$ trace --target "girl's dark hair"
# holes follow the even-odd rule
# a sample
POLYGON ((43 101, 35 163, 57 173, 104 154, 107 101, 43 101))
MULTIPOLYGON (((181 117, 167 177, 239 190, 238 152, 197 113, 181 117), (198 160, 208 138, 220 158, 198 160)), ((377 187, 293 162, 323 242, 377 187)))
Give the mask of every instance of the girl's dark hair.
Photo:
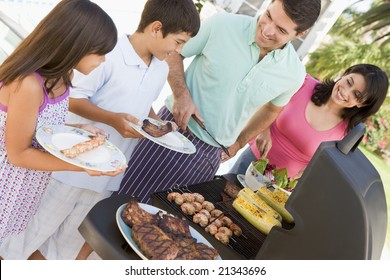
POLYGON ((102 10, 98 5, 88 0, 61 0, 53 9, 21 43, 15 50, 3 63, 0 67, 0 80, 5 86, 17 79, 22 79, 33 72, 37 72, 46 79, 45 85, 49 93, 57 82, 62 78, 66 86, 72 86, 70 76, 71 71, 85 55, 90 54, 104 55, 113 49, 117 41, 117 30, 114 23, 107 13, 102 10), (47 83, 50 79, 51 83, 49 88, 47 83))
MULTIPOLYGON (((296 32, 300 33, 312 27, 319 16, 321 9, 321 0, 280 0, 282 3, 283 9, 289 18, 297 25, 296 32)), ((273 2, 277 0, 273 0, 273 2)))
POLYGON ((162 32, 164 38, 170 33, 175 33, 184 32, 188 33, 193 37, 198 33, 200 26, 200 17, 193 0, 148 0, 145 4, 137 30, 137 32, 143 32, 147 26, 155 21, 160 21, 162 24, 162 32))
MULTIPOLYGON (((369 117, 377 112, 384 101, 387 94, 389 83, 386 73, 376 66, 369 64, 358 64, 349 68, 344 72, 343 76, 353 73, 361 74, 365 80, 366 86, 365 90, 358 99, 364 106, 361 107, 345 108, 341 116, 344 120, 348 120, 348 124, 346 130, 348 132, 359 123, 365 121, 369 117)), ((336 81, 325 79, 323 82, 317 85, 311 99, 315 105, 320 106, 326 103, 329 99, 336 81)))

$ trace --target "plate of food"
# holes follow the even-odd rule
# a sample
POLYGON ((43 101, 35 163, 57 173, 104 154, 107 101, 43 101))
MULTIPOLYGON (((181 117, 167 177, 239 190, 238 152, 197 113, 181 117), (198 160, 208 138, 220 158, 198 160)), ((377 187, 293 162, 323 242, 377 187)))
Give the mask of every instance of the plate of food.
POLYGON ((192 142, 190 141, 183 135, 177 131, 173 131, 171 123, 163 123, 157 120, 151 118, 147 118, 143 121, 143 125, 137 125, 133 123, 129 123, 132 127, 145 137, 154 142, 169 149, 186 154, 191 154, 196 152, 196 149, 192 142))
POLYGON ((271 187, 275 189, 279 188, 287 193, 291 193, 297 184, 299 179, 293 179, 288 177, 288 173, 286 168, 277 168, 273 165, 268 163, 269 162, 267 158, 264 158, 257 161, 251 162, 246 171, 245 176, 245 181, 248 186, 253 190, 258 190, 262 186, 271 187))
POLYGON ((50 153, 64 161, 80 167, 92 170, 107 172, 110 171, 114 171, 127 163, 127 161, 124 155, 115 145, 110 142, 103 136, 95 135, 85 130, 70 126, 62 125, 44 125, 37 130, 36 137, 41 146, 50 153))
POLYGON ((208 241, 197 231, 188 225, 188 221, 169 215, 161 209, 147 204, 139 203, 133 200, 128 203, 122 205, 117 209, 116 216, 116 221, 119 229, 123 236, 130 246, 141 259, 148 260, 154 260, 158 259, 162 260, 173 259, 185 260, 194 259, 202 259, 219 260, 221 259, 218 253, 208 241))
POLYGON ((245 179, 245 175, 241 174, 237 174, 237 178, 240 183, 244 188, 247 187, 249 186, 247 185, 245 179))

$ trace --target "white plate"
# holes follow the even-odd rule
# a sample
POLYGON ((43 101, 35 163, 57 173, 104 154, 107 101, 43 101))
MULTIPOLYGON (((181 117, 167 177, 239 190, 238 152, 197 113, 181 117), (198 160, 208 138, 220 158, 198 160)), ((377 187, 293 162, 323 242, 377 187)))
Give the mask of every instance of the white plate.
MULTIPOLYGON (((132 240, 131 235, 131 228, 123 222, 121 215, 127 204, 124 204, 118 208, 116 214, 116 220, 120 231, 125 239, 135 252, 138 256, 145 260, 147 260, 146 256, 143 255, 143 254, 136 243, 132 240)), ((191 226, 189 227, 192 237, 196 239, 198 243, 202 243, 212 248, 214 247, 200 234, 194 229, 191 226)), ((144 210, 152 214, 154 214, 158 212, 158 211, 162 211, 166 215, 166 211, 156 207, 147 204, 139 203, 140 207, 144 210)), ((218 255, 217 260, 221 260, 220 255, 219 257, 218 255)))
MULTIPOLYGON (((141 134, 145 137, 158 144, 174 151, 183 153, 188 154, 196 153, 196 149, 192 142, 188 140, 185 136, 180 133, 176 131, 173 131, 162 136, 157 138, 152 136, 143 130, 141 126, 136 125, 130 122, 128 123, 141 134)), ((158 125, 164 124, 152 118, 146 118, 153 124, 158 125)))
POLYGON ((69 148, 78 143, 90 140, 90 132, 74 127, 62 125, 45 125, 38 129, 35 137, 45 150, 64 161, 83 168, 99 171, 114 171, 127 163, 126 159, 122 152, 114 145, 108 141, 105 141, 105 143, 97 148, 73 158, 69 158, 63 155, 60 150, 69 148))
POLYGON ((248 187, 248 186, 245 181, 245 175, 241 174, 237 174, 237 178, 238 180, 244 188, 248 187))

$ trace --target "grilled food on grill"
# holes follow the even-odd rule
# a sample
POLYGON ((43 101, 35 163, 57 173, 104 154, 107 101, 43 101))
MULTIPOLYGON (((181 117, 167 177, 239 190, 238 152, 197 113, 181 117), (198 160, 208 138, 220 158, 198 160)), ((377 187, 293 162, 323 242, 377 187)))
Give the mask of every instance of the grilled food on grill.
POLYGON ((192 203, 186 202, 181 205, 181 209, 183 212, 184 213, 188 215, 194 215, 196 211, 194 205, 192 203))
POLYGON ((289 223, 293 223, 294 219, 290 213, 285 209, 285 204, 287 200, 289 197, 286 191, 284 191, 278 188, 273 191, 273 192, 265 187, 262 187, 255 193, 273 208, 281 215, 283 219, 289 223))
POLYGON ((225 186, 224 191, 227 195, 233 199, 235 199, 236 198, 238 194, 241 189, 241 188, 236 185, 230 181, 227 181, 225 186))
POLYGON ((195 201, 195 195, 192 193, 183 193, 182 196, 185 202, 191 203, 195 201))
POLYGON ((229 227, 232 231, 235 236, 239 236, 242 235, 242 231, 240 227, 237 225, 233 223, 233 225, 232 223, 229 227))
POLYGON ((265 234, 269 233, 273 226, 277 226, 281 227, 281 223, 263 210, 259 208, 250 202, 239 196, 235 199, 233 203, 233 207, 249 222, 255 227, 259 230, 265 234))
POLYGON ((200 213, 196 213, 193 217, 193 222, 198 224, 202 227, 206 227, 208 225, 209 221, 206 215, 200 213))
POLYGON ((227 227, 223 226, 219 228, 218 227, 218 232, 222 233, 228 236, 229 238, 233 236, 233 234, 232 230, 227 227))
POLYGON ((214 204, 208 201, 204 201, 202 204, 203 209, 204 209, 210 212, 215 209, 215 208, 214 204))
POLYGON ((238 194, 238 196, 243 198, 249 202, 253 203, 254 205, 263 210, 276 219, 282 222, 282 218, 280 214, 276 211, 255 193, 250 189, 248 188, 243 188, 238 194))
POLYGON ((166 124, 160 125, 156 125, 152 123, 147 119, 146 118, 143 122, 142 129, 150 135, 157 138, 162 136, 168 133, 173 131, 172 123, 168 122, 166 124))
POLYGON ((182 195, 180 193, 176 192, 172 192, 168 194, 167 199, 172 202, 172 201, 176 203, 178 205, 182 205, 184 203, 184 199, 182 195))
POLYGON ((214 236, 216 239, 225 245, 227 245, 229 243, 230 239, 231 238, 227 235, 221 232, 217 232, 214 236))
POLYGON ((79 143, 75 145, 70 148, 61 150, 60 151, 65 157, 70 158, 74 158, 78 156, 83 153, 90 151, 97 148, 103 144, 105 143, 106 139, 105 137, 97 136, 90 136, 91 140, 86 141, 79 143))

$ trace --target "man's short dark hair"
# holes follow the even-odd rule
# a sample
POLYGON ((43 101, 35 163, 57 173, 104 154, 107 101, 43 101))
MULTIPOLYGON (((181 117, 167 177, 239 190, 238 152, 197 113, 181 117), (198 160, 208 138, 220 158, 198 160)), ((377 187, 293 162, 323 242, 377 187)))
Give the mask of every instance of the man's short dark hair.
POLYGON ((271 2, 277 1, 281 1, 284 10, 288 17, 297 25, 296 32, 300 33, 312 27, 319 16, 321 9, 321 0, 274 0, 271 2))

